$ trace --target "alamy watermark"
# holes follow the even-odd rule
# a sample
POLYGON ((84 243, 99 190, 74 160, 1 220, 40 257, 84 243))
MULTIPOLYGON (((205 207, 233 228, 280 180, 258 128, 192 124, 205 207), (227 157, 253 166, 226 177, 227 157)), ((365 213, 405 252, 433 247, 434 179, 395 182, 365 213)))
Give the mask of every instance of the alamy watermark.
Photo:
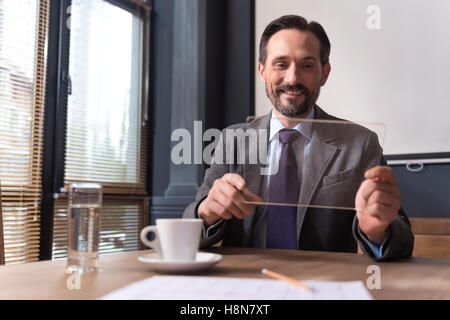
POLYGON ((66 25, 69 30, 71 29, 71 15, 72 7, 71 5, 67 7, 66 12, 68 16, 67 20, 66 21, 66 25))
POLYGON ((77 266, 70 266, 66 269, 66 273, 68 274, 72 274, 66 279, 66 288, 70 290, 80 290, 81 288, 81 281, 82 273, 78 272, 75 270, 77 266), (71 271, 71 267, 72 269, 74 271, 71 271))
POLYGON ((377 265, 369 265, 366 270, 367 275, 368 274, 372 274, 368 278, 366 283, 367 287, 369 290, 376 289, 381 289, 381 270, 379 266, 377 265))
MULTIPOLYGON (((229 128, 222 131, 215 128, 208 129, 203 134, 202 127, 202 121, 194 121, 193 132, 193 137, 190 131, 184 128, 179 128, 173 131, 171 135, 171 141, 176 142, 171 151, 171 160, 175 165, 188 164, 200 164, 204 163, 209 165, 216 164, 240 164, 261 165, 260 171, 262 175, 276 174, 278 171, 278 161, 273 161, 269 167, 268 146, 268 130, 250 128, 245 130, 241 128, 229 128), (205 142, 210 142, 204 149, 203 146, 205 142)), ((277 134, 271 141, 278 141, 277 134)))
POLYGON ((380 30, 381 28, 381 9, 379 6, 375 5, 369 5, 366 10, 366 13, 370 16, 368 16, 366 21, 366 25, 369 30, 380 30))

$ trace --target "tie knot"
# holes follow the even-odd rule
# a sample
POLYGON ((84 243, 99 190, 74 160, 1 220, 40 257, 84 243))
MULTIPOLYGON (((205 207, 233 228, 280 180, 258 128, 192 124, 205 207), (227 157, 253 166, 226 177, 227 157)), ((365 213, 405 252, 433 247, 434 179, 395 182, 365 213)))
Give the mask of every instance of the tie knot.
POLYGON ((296 130, 290 129, 284 129, 279 132, 279 138, 281 143, 284 144, 292 142, 299 134, 300 133, 296 130))

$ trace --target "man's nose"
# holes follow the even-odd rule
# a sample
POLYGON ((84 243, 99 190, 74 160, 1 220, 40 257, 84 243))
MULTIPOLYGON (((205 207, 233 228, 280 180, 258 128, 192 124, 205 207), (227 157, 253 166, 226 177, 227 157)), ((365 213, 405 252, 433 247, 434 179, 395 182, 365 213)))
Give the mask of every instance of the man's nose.
POLYGON ((285 82, 290 85, 296 85, 300 80, 300 74, 299 76, 298 70, 294 64, 292 64, 286 72, 285 77, 285 82))

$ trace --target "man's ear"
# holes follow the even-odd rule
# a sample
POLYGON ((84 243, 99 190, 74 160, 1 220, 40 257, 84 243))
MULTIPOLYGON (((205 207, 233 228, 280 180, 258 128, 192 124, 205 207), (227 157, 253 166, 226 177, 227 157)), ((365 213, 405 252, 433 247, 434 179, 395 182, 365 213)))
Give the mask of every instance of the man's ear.
POLYGON ((263 83, 265 83, 265 69, 264 65, 260 60, 258 63, 258 70, 260 78, 263 83))
POLYGON ((325 85, 326 82, 330 73, 331 69, 331 66, 329 61, 323 68, 322 74, 322 78, 320 84, 321 86, 325 85))

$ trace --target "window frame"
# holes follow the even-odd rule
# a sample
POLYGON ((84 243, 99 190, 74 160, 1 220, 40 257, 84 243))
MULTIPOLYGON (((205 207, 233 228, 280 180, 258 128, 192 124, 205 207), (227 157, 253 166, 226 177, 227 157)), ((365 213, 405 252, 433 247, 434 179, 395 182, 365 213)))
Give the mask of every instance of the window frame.
MULTIPOLYGON (((42 179, 43 195, 41 207, 41 235, 39 260, 50 260, 52 256, 53 239, 54 205, 55 199, 67 198, 67 194, 64 185, 65 143, 66 137, 68 90, 71 81, 68 76, 69 64, 70 30, 67 26, 67 22, 70 17, 70 8, 72 0, 50 1, 49 15, 50 23, 49 27, 47 61, 47 80, 44 131, 44 146, 42 179)), ((138 0, 103 0, 142 17, 144 25, 143 36, 143 69, 142 108, 143 120, 147 122, 147 128, 146 137, 143 141, 146 150, 145 165, 146 169, 145 195, 141 194, 137 195, 130 194, 129 199, 139 197, 144 200, 144 224, 147 220, 150 189, 149 177, 150 151, 149 145, 150 135, 150 128, 148 121, 148 113, 150 109, 149 89, 150 69, 150 56, 151 42, 150 31, 152 8, 152 0, 147 0, 146 4, 138 0)), ((108 193, 108 197, 114 196, 108 193)))

